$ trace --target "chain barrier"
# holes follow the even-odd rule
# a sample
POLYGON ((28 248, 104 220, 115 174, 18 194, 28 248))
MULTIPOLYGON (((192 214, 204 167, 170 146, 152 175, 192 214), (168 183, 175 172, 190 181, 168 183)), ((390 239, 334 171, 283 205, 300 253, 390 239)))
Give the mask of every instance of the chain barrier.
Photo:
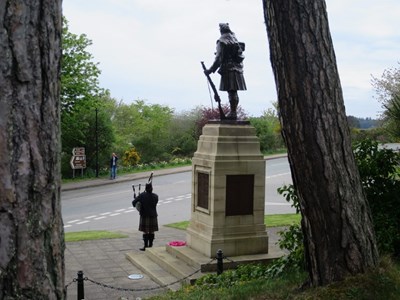
MULTIPOLYGON (((94 284, 103 288, 111 289, 116 291, 127 292, 136 292, 153 291, 159 289, 164 289, 177 283, 181 283, 192 276, 201 271, 201 268, 184 277, 168 284, 160 285, 156 287, 150 288, 126 288, 116 287, 93 280, 87 277, 83 277, 83 271, 78 271, 78 278, 75 278, 65 286, 66 291, 72 283, 77 282, 78 294, 78 299, 84 299, 84 281, 88 281, 94 284)), ((213 258, 207 263, 203 266, 209 266, 213 261, 217 260, 217 275, 222 274, 223 270, 223 259, 227 260, 232 263, 237 263, 231 259, 227 257, 223 256, 222 250, 218 250, 216 258, 213 258)))
POLYGON ((223 259, 227 260, 232 263, 238 263, 233 260, 229 258, 224 256, 223 259))
MULTIPOLYGON (((83 281, 88 281, 92 283, 101 287, 115 290, 119 291, 130 292, 137 292, 150 291, 159 289, 163 289, 178 283, 182 282, 197 273, 201 271, 201 268, 184 277, 168 284, 162 285, 157 286, 159 287, 147 288, 135 289, 116 287, 106 284, 98 282, 87 277, 83 277, 83 281)), ((77 282, 79 280, 75 277, 72 281, 65 286, 66 290, 73 282, 77 282)), ((205 265, 210 265, 217 258, 213 258, 205 265)))
POLYGON ((69 289, 67 288, 73 283, 77 281, 75 277, 72 281, 65 285, 65 289, 69 289))

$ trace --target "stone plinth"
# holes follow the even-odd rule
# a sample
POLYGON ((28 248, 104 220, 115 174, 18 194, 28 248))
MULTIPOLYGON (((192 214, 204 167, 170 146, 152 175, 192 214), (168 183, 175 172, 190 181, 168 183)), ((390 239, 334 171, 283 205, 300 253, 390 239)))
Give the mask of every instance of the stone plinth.
POLYGON ((191 220, 187 232, 187 243, 189 247, 209 257, 215 257, 217 250, 221 249, 225 256, 233 256, 268 253, 268 236, 264 222, 265 194, 265 161, 260 150, 260 145, 254 129, 248 122, 215 122, 205 126, 192 161, 192 193, 191 220))

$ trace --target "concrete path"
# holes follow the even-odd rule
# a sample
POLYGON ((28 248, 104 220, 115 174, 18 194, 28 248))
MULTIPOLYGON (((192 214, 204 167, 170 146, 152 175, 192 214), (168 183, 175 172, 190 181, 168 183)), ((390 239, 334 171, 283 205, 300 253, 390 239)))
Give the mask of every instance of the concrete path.
MULTIPOLYGON (((77 299, 77 283, 73 280, 77 278, 78 271, 83 271, 84 280, 84 284, 85 300, 101 300, 130 299, 135 300, 149 297, 157 294, 166 292, 166 289, 160 289, 158 284, 137 268, 125 257, 128 252, 135 252, 145 254, 138 249, 142 246, 142 234, 134 229, 128 229, 118 231, 129 236, 128 238, 101 240, 93 241, 71 242, 66 243, 65 260, 66 274, 65 281, 68 286, 67 291, 67 300, 77 299), (127 277, 132 274, 142 274, 144 278, 133 280, 127 277)), ((154 247, 164 246, 171 241, 178 240, 186 240, 186 235, 185 231, 162 226, 156 234, 156 238, 154 241, 154 247)), ((277 231, 282 230, 279 228, 270 228, 268 231, 270 243, 276 243, 278 239, 277 231)))

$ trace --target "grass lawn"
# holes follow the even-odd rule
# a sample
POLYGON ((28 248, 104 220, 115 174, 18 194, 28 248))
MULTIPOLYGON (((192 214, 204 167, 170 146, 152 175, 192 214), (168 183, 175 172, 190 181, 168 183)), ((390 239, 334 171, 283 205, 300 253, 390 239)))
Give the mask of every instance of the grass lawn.
MULTIPOLYGON (((300 214, 277 214, 275 215, 266 215, 264 219, 264 221, 267 227, 277 227, 288 226, 294 223, 299 223, 301 218, 300 214)), ((172 223, 164 226, 183 230, 185 231, 189 224, 189 221, 181 221, 183 222, 172 223)))
POLYGON ((65 241, 68 242, 73 242, 89 240, 111 239, 120 238, 127 238, 128 236, 124 234, 114 232, 106 231, 83 231, 79 232, 69 232, 65 233, 65 241))

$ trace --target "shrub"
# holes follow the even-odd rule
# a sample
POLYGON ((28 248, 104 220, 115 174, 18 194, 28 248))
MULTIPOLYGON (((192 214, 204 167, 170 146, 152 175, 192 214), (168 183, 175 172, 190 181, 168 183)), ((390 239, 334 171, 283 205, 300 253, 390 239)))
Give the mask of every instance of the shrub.
MULTIPOLYGON (((303 233, 299 224, 293 224, 283 231, 279 232, 281 238, 278 243, 279 247, 289 253, 273 262, 268 271, 268 275, 272 277, 276 277, 292 271, 302 271, 306 269, 303 240, 303 233)), ((287 201, 292 203, 292 207, 296 208, 296 213, 300 212, 299 203, 297 193, 293 185, 285 185, 278 189, 278 193, 284 196, 287 201)))
MULTIPOLYGON (((367 139, 355 144, 354 149, 355 158, 357 163, 366 197, 370 207, 379 250, 382 253, 387 253, 400 258, 400 183, 399 176, 400 154, 388 149, 379 149, 377 142, 367 139)), ((279 244, 280 248, 289 251, 288 255, 277 260, 272 266, 269 272, 274 276, 281 274, 290 270, 305 270, 303 236, 300 225, 293 225, 284 231, 279 233, 281 237, 279 244)), ((287 201, 292 203, 292 207, 296 207, 296 212, 299 213, 299 206, 297 194, 293 185, 285 186, 278 189, 278 193, 284 196, 287 201)))
POLYGON ((261 264, 246 264, 242 265, 239 265, 236 269, 232 270, 228 270, 219 275, 215 274, 209 274, 202 277, 195 281, 195 285, 199 286, 203 289, 229 288, 243 284, 243 283, 262 278, 268 278, 268 266, 261 264))
POLYGON ((122 158, 122 162, 124 166, 133 166, 138 164, 140 160, 140 157, 138 153, 135 148, 136 147, 133 147, 128 150, 124 152, 124 154, 122 158))
POLYGON ((377 142, 367 139, 354 145, 354 152, 357 164, 359 169, 362 182, 371 211, 379 250, 383 253, 393 254, 400 257, 400 189, 399 172, 400 154, 388 149, 379 149, 377 142))

